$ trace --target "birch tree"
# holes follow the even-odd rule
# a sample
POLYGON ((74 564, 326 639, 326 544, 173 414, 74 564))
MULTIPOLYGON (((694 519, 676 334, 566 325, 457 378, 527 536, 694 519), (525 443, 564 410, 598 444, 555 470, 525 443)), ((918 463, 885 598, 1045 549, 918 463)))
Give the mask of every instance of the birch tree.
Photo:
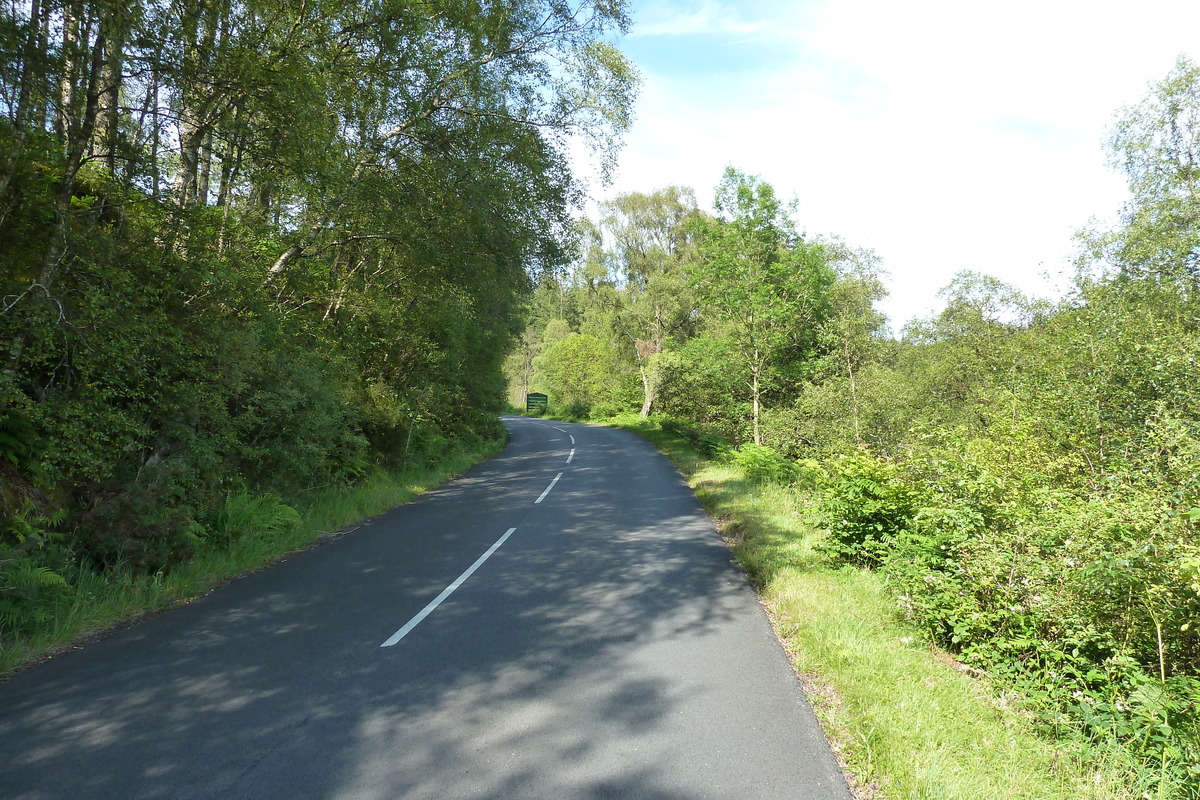
POLYGON ((697 322, 696 300, 688 281, 688 271, 696 259, 695 235, 689 225, 699 214, 692 190, 673 186, 649 194, 625 193, 604 205, 604 226, 612 236, 615 258, 620 270, 621 291, 615 294, 614 324, 626 347, 634 353, 643 388, 643 401, 640 413, 643 418, 649 416, 658 392, 660 377, 656 362, 669 337, 685 339, 697 322))
POLYGON ((724 322, 748 377, 746 387, 751 408, 753 443, 762 445, 761 419, 764 395, 774 386, 780 351, 796 340, 797 333, 812 333, 824 314, 824 294, 833 277, 820 244, 808 244, 796 230, 789 213, 794 210, 781 202, 770 184, 729 167, 718 187, 714 204, 718 218, 700 221, 700 259, 693 278, 703 311, 724 322))
POLYGON ((1120 228, 1109 231, 1086 230, 1079 235, 1084 245, 1083 261, 1100 260, 1130 276, 1172 280, 1181 279, 1191 284, 1192 292, 1200 278, 1200 65, 1182 55, 1168 75, 1153 86, 1143 101, 1121 111, 1108 143, 1111 164, 1126 174, 1132 199, 1123 210, 1120 228))

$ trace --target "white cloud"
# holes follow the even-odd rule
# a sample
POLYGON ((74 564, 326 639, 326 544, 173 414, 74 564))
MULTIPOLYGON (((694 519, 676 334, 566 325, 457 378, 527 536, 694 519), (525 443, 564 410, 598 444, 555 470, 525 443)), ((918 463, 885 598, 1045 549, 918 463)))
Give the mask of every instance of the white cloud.
POLYGON ((746 10, 754 10, 746 4, 725 4, 716 0, 700 0, 696 2, 669 2, 665 0, 639 3, 632 36, 639 37, 696 35, 701 34, 759 34, 770 30, 769 22, 760 18, 746 20, 744 14, 746 10))
POLYGON ((1063 271, 1072 249, 1071 234, 1094 216, 1111 217, 1124 199, 1123 180, 1104 166, 1103 138, 1116 110, 1141 99, 1149 83, 1163 77, 1181 51, 1200 57, 1193 33, 1200 28, 1200 3, 1146 0, 1137 5, 1069 0, 1013 0, 997 7, 951 0, 841 0, 796 4, 723 4, 710 0, 696 4, 637 3, 635 36, 627 43, 648 78, 615 184, 609 191, 646 191, 670 184, 692 185, 705 203, 727 163, 763 176, 783 194, 800 198, 800 224, 812 233, 832 233, 879 252, 893 278, 887 309, 896 325, 935 308, 937 291, 961 268, 988 272, 1036 294, 1055 290, 1039 276, 1063 271), (691 63, 685 57, 690 36, 724 34, 730 43, 753 32, 761 48, 729 47, 701 54, 728 60, 691 63), (671 59, 656 58, 655 46, 670 47, 671 59))

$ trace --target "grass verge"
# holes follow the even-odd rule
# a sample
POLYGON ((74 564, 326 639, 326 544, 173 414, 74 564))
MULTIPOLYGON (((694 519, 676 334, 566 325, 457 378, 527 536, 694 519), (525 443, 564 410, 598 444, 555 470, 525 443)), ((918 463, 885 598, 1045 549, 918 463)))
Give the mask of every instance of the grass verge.
POLYGON ((98 572, 81 568, 71 581, 71 590, 52 609, 34 634, 0 640, 0 678, 149 614, 194 600, 230 580, 263 567, 288 554, 312 546, 326 539, 350 532, 357 523, 405 503, 501 450, 504 442, 498 441, 451 453, 433 468, 411 468, 397 473, 379 472, 352 486, 317 490, 290 501, 299 513, 300 522, 236 540, 226 548, 203 551, 188 562, 165 573, 138 575, 126 571, 98 572))
POLYGON ((978 800, 982 798, 1026 798, 1030 800, 1112 800, 1155 796, 1137 765, 1128 763, 1121 752, 1090 750, 1080 743, 1049 740, 1040 735, 1020 706, 1020 698, 997 691, 989 682, 925 643, 924 638, 901 619, 881 577, 870 571, 830 566, 817 547, 825 533, 812 524, 814 496, 806 491, 751 483, 735 467, 705 460, 687 442, 636 416, 623 416, 605 422, 644 435, 672 459, 715 521, 738 560, 756 586, 858 797, 873 800, 978 800))

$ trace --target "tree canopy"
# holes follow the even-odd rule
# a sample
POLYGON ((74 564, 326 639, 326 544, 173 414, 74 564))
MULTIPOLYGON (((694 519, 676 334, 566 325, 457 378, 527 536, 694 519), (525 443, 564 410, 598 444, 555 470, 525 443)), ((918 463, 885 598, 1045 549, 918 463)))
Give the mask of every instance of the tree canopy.
MULTIPOLYGON (((568 165, 573 141, 582 140, 606 170, 631 120, 638 73, 612 42, 630 25, 626 2, 540 0, 329 3, 226 0, 25 0, 0 18, 0 359, 0 569, 42 569, 61 577, 80 564, 155 572, 217 543, 223 504, 233 490, 293 498, 314 487, 351 483, 374 467, 439 459, 459 443, 498 437, 505 384, 502 368, 539 278, 569 262, 582 192, 568 165)), ((0 588, 0 602, 37 606, 34 588, 0 588)))

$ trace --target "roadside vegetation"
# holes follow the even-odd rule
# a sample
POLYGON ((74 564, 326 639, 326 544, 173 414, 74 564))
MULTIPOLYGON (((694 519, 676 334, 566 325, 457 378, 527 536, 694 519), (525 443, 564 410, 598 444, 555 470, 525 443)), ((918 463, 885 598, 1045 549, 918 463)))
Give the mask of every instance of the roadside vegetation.
POLYGON ((892 335, 874 306, 883 294, 878 259, 835 238, 804 235, 766 181, 729 169, 716 192, 716 217, 698 211, 692 191, 676 188, 616 198, 588 228, 590 245, 573 273, 544 280, 535 295, 530 327, 507 365, 514 401, 525 387, 550 395, 551 412, 598 420, 633 411, 643 430, 683 441, 705 462, 682 464, 775 614, 800 670, 835 697, 835 725, 855 774, 888 797, 1116 797, 1196 800, 1200 792, 1200 259, 1200 68, 1183 58, 1139 105, 1122 111, 1110 142, 1113 163, 1126 173, 1133 199, 1113 229, 1081 229, 1073 288, 1058 302, 1030 298, 993 277, 964 271, 942 291, 945 309, 892 335))
POLYGON ((844 565, 830 557, 821 509, 826 497, 819 482, 784 483, 761 479, 734 458, 707 458, 694 448, 695 431, 672 418, 628 414, 603 421, 648 437, 674 461, 718 526, 737 559, 754 582, 858 797, 863 798, 940 798, 967 800, 983 797, 1046 798, 1102 800, 1190 796, 1163 790, 1157 763, 1147 764, 1115 740, 1099 740, 1048 729, 1026 696, 932 644, 926 632, 899 608, 885 575, 844 565))
POLYGON ((99 569, 84 560, 75 561, 61 571, 62 585, 42 602, 38 621, 0 642, 0 677, 129 621, 193 600, 233 579, 268 565, 289 554, 353 531, 358 524, 410 500, 503 448, 503 438, 463 447, 441 455, 433 466, 412 466, 401 470, 377 471, 350 484, 312 491, 287 503, 273 495, 256 495, 243 491, 226 497, 211 535, 221 544, 204 548, 173 568, 150 573, 130 567, 99 569))

